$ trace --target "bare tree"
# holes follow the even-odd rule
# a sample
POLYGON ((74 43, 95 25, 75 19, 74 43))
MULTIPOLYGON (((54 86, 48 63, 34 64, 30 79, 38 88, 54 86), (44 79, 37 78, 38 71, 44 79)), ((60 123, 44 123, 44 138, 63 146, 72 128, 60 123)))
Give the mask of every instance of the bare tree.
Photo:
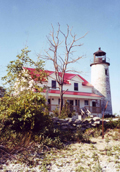
POLYGON ((74 63, 81 59, 84 56, 80 56, 78 57, 73 59, 72 57, 74 52, 73 49, 74 47, 78 47, 83 45, 81 44, 77 43, 80 39, 84 38, 87 33, 83 36, 79 38, 76 38, 77 35, 75 33, 73 36, 72 32, 72 28, 71 30, 67 24, 67 32, 66 34, 61 31, 60 25, 58 22, 58 29, 56 33, 54 33, 54 28, 52 25, 52 31, 50 33, 50 37, 47 37, 48 40, 50 45, 48 50, 44 52, 46 52, 46 54, 44 58, 47 60, 51 60, 53 63, 55 70, 56 81, 58 84, 60 91, 60 104, 59 113, 60 115, 63 105, 63 95, 65 91, 63 91, 64 77, 65 73, 68 72, 67 68, 69 64, 74 63), (62 46, 63 44, 64 50, 64 55, 60 55, 58 52, 58 48, 59 50, 62 46), (60 41, 60 36, 63 36, 63 41, 60 41), (68 41, 69 37, 71 39, 70 43, 68 43, 69 39, 68 41))

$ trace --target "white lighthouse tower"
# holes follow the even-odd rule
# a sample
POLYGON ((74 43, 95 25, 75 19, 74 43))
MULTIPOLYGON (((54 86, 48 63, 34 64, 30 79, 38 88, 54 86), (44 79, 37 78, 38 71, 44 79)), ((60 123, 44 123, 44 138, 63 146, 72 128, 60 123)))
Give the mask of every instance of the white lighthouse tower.
POLYGON ((112 114, 112 110, 111 95, 110 84, 109 69, 110 63, 106 61, 106 52, 102 51, 100 47, 99 50, 93 54, 94 56, 93 63, 90 64, 91 68, 91 82, 94 87, 94 92, 102 96, 101 103, 102 113, 104 110, 105 106, 108 100, 107 110, 106 108, 105 114, 110 114, 108 115, 112 114))

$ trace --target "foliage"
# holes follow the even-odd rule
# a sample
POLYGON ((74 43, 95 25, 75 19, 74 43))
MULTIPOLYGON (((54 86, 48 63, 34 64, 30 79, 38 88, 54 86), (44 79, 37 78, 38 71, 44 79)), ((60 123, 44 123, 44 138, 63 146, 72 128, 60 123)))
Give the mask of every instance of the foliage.
POLYGON ((105 113, 104 118, 115 118, 115 115, 107 114, 106 115, 105 113))
POLYGON ((84 133, 82 131, 80 127, 76 132, 71 130, 64 130, 54 129, 50 136, 55 139, 57 136, 57 140, 59 137, 59 141, 64 143, 72 141, 87 142, 87 143, 90 142, 89 137, 90 136, 88 136, 84 133))
POLYGON ((50 147, 55 147, 61 149, 59 148, 63 148, 63 142, 61 142, 61 140, 59 136, 58 137, 54 137, 54 138, 47 137, 44 139, 42 143, 45 145, 49 146, 50 147))
POLYGON ((61 118, 65 118, 74 116, 75 114, 74 109, 73 111, 73 107, 70 106, 70 105, 66 100, 65 104, 62 109, 61 114, 60 113, 61 118))
POLYGON ((59 118, 63 119, 74 116, 75 114, 74 109, 73 111, 73 107, 71 107, 69 103, 66 101, 64 106, 63 107, 61 112, 60 115, 59 114, 58 108, 57 107, 54 111, 53 109, 53 116, 54 116, 58 117, 58 116, 60 117, 59 118))
POLYGON ((47 76, 46 75, 43 69, 44 63, 44 61, 40 60, 36 62, 31 59, 28 55, 28 53, 31 51, 27 49, 29 48, 27 47, 25 47, 25 48, 20 51, 22 51, 21 54, 17 55, 15 60, 10 62, 7 67, 7 75, 1 78, 5 83, 3 84, 8 86, 7 92, 8 90, 10 93, 14 93, 15 89, 20 89, 18 88, 24 87, 28 88, 30 86, 32 78, 30 77, 28 72, 24 70, 23 72, 23 67, 29 66, 33 66, 36 70, 36 73, 34 77, 38 77, 39 82, 41 82, 43 77, 47 76), (42 70, 41 75, 37 75, 40 70, 42 70))
POLYGON ((112 120, 104 124, 104 127, 106 131, 109 127, 109 129, 120 128, 120 118, 119 120, 113 121, 112 120))
POLYGON ((0 97, 3 97, 5 93, 5 89, 1 86, 0 87, 0 97))
POLYGON ((58 117, 59 115, 59 111, 57 107, 56 106, 55 110, 52 111, 53 116, 58 117))
POLYGON ((85 134, 89 136, 90 137, 99 137, 102 133, 102 129, 99 128, 101 127, 96 127, 98 128, 90 128, 85 131, 85 134))
POLYGON ((7 97, 3 97, 0 101, 1 104, 0 109, 0 118, 3 122, 4 120, 4 125, 10 124, 12 128, 13 129, 17 131, 37 131, 42 129, 49 124, 50 120, 49 113, 47 112, 46 114, 45 110, 46 106, 45 103, 45 99, 41 94, 37 93, 38 94, 31 92, 33 91, 29 91, 29 94, 28 92, 26 93, 24 92, 20 94, 22 95, 7 97))

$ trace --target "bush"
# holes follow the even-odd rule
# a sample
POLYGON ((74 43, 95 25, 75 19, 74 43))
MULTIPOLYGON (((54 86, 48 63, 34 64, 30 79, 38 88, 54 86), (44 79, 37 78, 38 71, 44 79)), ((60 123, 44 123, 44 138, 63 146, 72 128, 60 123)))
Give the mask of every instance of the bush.
POLYGON ((29 91, 28 93, 23 92, 21 95, 14 97, 3 97, 0 101, 1 104, 0 109, 0 120, 3 122, 4 126, 11 125, 11 129, 13 129, 17 131, 24 131, 26 132, 31 131, 36 132, 43 129, 44 127, 49 125, 51 122, 51 120, 49 116, 49 112, 46 110, 45 99, 41 94, 37 93, 38 94, 31 92, 33 91, 29 91))
POLYGON ((105 113, 104 118, 115 118, 115 115, 107 114, 106 115, 105 113))
POLYGON ((108 129, 112 129, 116 128, 120 129, 120 119, 116 121, 112 121, 112 120, 106 123, 105 123, 104 127, 106 131, 108 129))
POLYGON ((53 116, 57 116, 58 117, 59 116, 59 118, 63 119, 74 116, 75 114, 75 112, 72 108, 71 106, 70 108, 70 104, 66 101, 64 106, 63 107, 60 115, 59 115, 59 111, 57 107, 55 108, 57 109, 53 110, 53 116))

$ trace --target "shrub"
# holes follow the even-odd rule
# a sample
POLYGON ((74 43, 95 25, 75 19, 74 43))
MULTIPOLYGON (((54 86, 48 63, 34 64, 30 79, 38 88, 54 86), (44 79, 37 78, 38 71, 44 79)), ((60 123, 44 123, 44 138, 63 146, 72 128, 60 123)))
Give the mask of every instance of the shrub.
POLYGON ((66 101, 64 106, 63 107, 60 115, 59 115, 59 111, 57 107, 55 108, 57 109, 53 110, 53 116, 57 116, 58 117, 59 116, 59 118, 63 119, 74 116, 75 114, 75 112, 71 106, 70 108, 70 104, 66 101))
POLYGON ((52 111, 53 115, 53 116, 58 117, 59 115, 59 111, 57 107, 56 106, 55 110, 52 111))
POLYGON ((106 123, 105 124, 104 126, 106 131, 108 128, 112 129, 116 128, 120 128, 120 119, 116 121, 110 121, 106 123))
POLYGON ((36 132, 43 129, 46 125, 47 127, 51 121, 49 116, 49 112, 46 110, 45 99, 41 94, 37 93, 38 94, 31 92, 33 91, 29 91, 28 93, 23 92, 21 95, 14 97, 6 97, 2 98, 1 102, 0 113, 1 114, 0 118, 1 118, 0 120, 3 121, 3 122, 5 126, 9 124, 10 126, 11 124, 11 129, 13 129, 17 131, 24 131, 26 132, 31 130, 32 131, 36 132))
POLYGON ((104 118, 115 118, 115 115, 110 114, 106 114, 105 113, 104 118))

